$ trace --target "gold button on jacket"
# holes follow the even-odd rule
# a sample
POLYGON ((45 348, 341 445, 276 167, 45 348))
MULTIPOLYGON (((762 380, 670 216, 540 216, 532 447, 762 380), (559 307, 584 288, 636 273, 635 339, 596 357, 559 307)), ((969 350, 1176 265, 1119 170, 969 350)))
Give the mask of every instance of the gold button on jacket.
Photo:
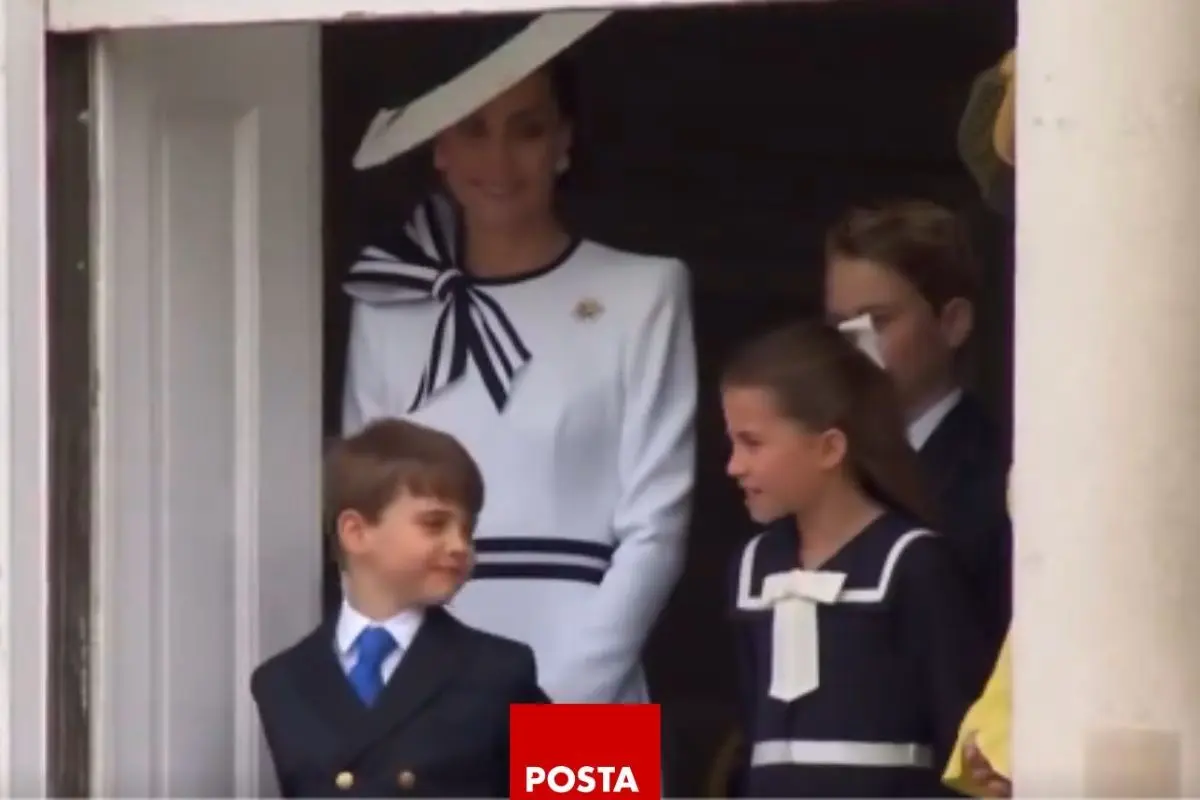
POLYGON ((343 771, 338 774, 335 779, 335 783, 338 788, 344 791, 352 788, 354 784, 354 778, 353 774, 347 771, 343 771))
POLYGON ((415 785, 416 777, 410 770, 404 770, 398 774, 397 779, 399 787, 406 790, 411 789, 415 785))

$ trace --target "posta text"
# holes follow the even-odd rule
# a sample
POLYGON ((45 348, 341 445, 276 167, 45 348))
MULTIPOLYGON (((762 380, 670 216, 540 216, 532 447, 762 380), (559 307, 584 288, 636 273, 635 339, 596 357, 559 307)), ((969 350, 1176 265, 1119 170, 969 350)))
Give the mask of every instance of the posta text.
POLYGON ((525 789, 529 793, 542 786, 548 786, 556 794, 566 794, 576 792, 591 794, 598 791, 603 794, 616 793, 640 794, 633 770, 627 766, 585 766, 577 769, 561 766, 554 767, 548 770, 535 766, 526 767, 525 789))
POLYGON ((602 798, 661 797, 661 723, 659 706, 647 704, 514 705, 510 712, 510 797, 519 800, 543 798, 585 797, 594 800, 602 798))

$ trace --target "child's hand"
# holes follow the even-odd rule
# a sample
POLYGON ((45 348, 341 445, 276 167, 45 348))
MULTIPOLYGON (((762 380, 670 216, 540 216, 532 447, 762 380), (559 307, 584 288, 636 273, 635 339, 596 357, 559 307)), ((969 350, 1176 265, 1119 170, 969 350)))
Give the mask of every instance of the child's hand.
POLYGON ((975 733, 971 733, 967 736, 963 746, 963 761, 970 780, 972 784, 981 788, 984 792, 983 796, 987 798, 1008 798, 1012 796, 1012 786, 1010 780, 996 772, 977 745, 975 733))

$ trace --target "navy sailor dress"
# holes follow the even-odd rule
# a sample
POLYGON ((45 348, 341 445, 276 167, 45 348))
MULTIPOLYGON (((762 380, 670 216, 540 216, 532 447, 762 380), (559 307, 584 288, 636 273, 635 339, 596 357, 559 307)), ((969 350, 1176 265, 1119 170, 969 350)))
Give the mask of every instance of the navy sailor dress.
POLYGON ((888 512, 875 520, 816 571, 803 569, 799 562, 799 537, 791 519, 775 523, 748 543, 734 565, 733 611, 741 666, 746 748, 738 787, 740 795, 760 797, 909 797, 954 796, 940 783, 941 772, 955 742, 961 719, 985 683, 989 669, 987 641, 962 576, 941 538, 901 515, 888 512))

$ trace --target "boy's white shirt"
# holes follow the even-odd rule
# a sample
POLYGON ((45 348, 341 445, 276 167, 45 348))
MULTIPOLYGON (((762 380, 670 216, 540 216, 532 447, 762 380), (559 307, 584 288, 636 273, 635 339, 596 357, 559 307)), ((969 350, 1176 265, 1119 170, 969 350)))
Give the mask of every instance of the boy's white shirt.
POLYGON ((907 432, 908 440, 914 450, 920 451, 941 423, 955 407, 961 399, 963 394, 962 389, 956 388, 928 408, 908 425, 907 432))

